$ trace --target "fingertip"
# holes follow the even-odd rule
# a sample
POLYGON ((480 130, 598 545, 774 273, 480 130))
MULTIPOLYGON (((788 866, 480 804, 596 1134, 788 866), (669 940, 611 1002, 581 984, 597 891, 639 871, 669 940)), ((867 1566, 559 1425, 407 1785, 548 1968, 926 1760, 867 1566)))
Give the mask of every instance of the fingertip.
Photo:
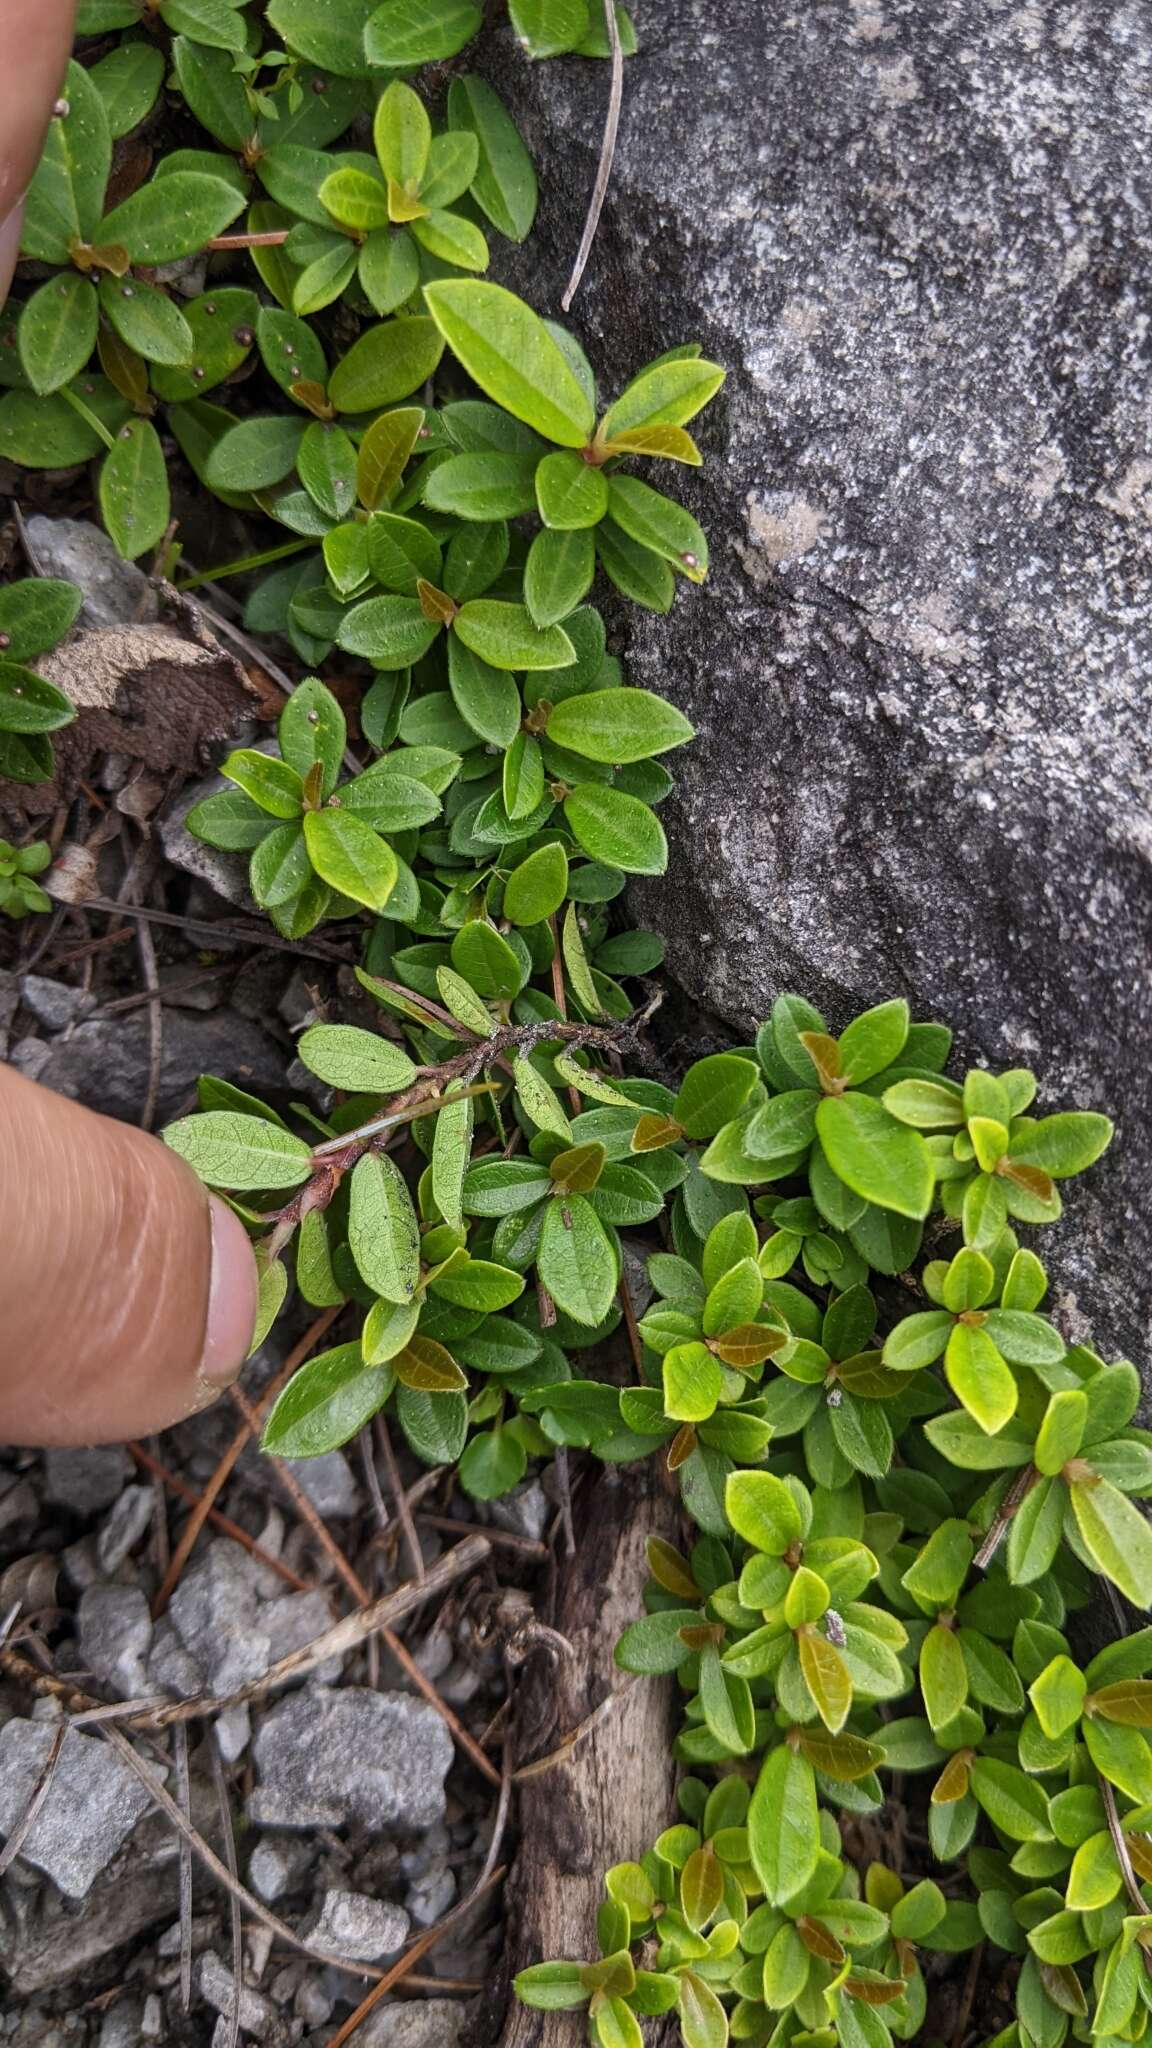
POLYGON ((213 1193, 209 1199, 211 1239, 211 1262, 208 1304, 199 1377, 214 1397, 237 1379, 247 1358, 256 1321, 258 1292, 257 1272, 252 1247, 242 1224, 226 1203, 213 1193))

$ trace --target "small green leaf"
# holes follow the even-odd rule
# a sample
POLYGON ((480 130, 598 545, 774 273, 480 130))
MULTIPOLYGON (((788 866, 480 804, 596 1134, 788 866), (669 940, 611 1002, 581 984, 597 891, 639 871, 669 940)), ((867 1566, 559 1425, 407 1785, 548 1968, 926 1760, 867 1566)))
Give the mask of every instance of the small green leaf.
POLYGON ((945 1372, 952 1390, 970 1415, 991 1435, 996 1434, 1015 1413, 1019 1396, 1015 1378, 991 1339, 983 1329, 957 1322, 949 1339, 945 1355, 945 1372))
POLYGON ((563 803, 566 820, 579 845, 590 858, 628 873, 663 875, 667 866, 667 842, 661 824, 649 807, 639 799, 610 786, 588 782, 573 789, 563 803))
POLYGON ((589 441, 594 427, 594 408, 562 351, 538 316, 511 293, 496 285, 475 281, 433 283, 425 288, 425 301, 446 342, 472 378, 488 396, 549 439, 569 447, 580 447, 589 441))
POLYGON ((92 241, 98 225, 111 163, 112 137, 103 97, 96 82, 80 64, 70 60, 62 90, 62 111, 50 121, 41 157, 25 202, 19 250, 24 257, 59 265, 68 263, 72 243, 92 241))
POLYGON ((0 732, 16 735, 39 735, 60 729, 75 718, 75 710, 65 694, 33 671, 15 663, 0 659, 0 732))
POLYGON ((71 381, 88 362, 96 341, 99 314, 97 296, 90 279, 73 271, 52 278, 33 293, 22 309, 17 329, 17 343, 23 368, 33 389, 42 396, 56 391, 71 381))
POLYGON ((196 254, 211 238, 224 232, 246 205, 246 195, 221 178, 197 172, 175 172, 141 187, 101 221, 96 236, 102 244, 120 244, 127 250, 133 263, 152 265, 163 264, 196 254))
POLYGON ((478 31, 482 23, 481 11, 468 0, 387 0, 370 15, 365 30, 365 49, 370 64, 407 69, 453 57, 478 31))
POLYGON ((436 638, 440 627, 426 618, 417 598, 396 595, 369 599, 353 608, 341 621, 337 637, 338 644, 349 652, 363 657, 379 669, 389 671, 405 669, 421 659, 436 638))
POLYGON ((348 1245, 361 1277, 373 1292, 392 1303, 402 1304, 411 1300, 419 1277, 419 1227, 407 1187, 394 1163, 386 1154, 366 1153, 357 1161, 351 1176, 349 1208, 348 1245))
POLYGON ((585 532, 559 532, 546 530, 537 534, 531 543, 524 571, 524 599, 533 623, 542 629, 566 620, 587 594, 594 580, 596 557, 592 536, 585 532))
POLYGON ((514 870, 505 885, 504 914, 513 924, 527 926, 541 923, 555 912, 566 899, 569 864, 563 846, 556 842, 539 848, 514 870))
POLYGON ((368 329, 334 368, 329 384, 330 403, 340 412, 358 413, 392 405, 416 391, 434 372, 444 344, 433 321, 421 315, 403 315, 368 329))
POLYGON ((671 705, 647 690, 636 688, 613 688, 569 697, 555 705, 548 718, 547 735, 553 743, 595 761, 620 764, 643 760, 690 741, 695 731, 687 719, 671 705))
POLYGON ((304 431, 304 422, 290 414, 254 415, 233 426, 219 439, 208 458, 205 474, 210 488, 237 491, 262 491, 283 480, 294 467, 304 431))
POLYGON ((150 421, 137 418, 121 427, 102 465, 99 482, 100 507, 107 531, 122 555, 131 560, 158 546, 167 530, 170 508, 167 468, 159 435, 150 421))
POLYGON ((718 1053, 695 1062, 685 1076, 670 1112, 689 1137, 697 1140, 712 1137, 741 1111, 758 1078, 757 1068, 751 1058, 732 1053, 718 1053))
POLYGON ((303 806, 303 781, 298 771, 282 759, 251 749, 239 749, 230 754, 222 765, 222 773, 267 813, 284 820, 299 818, 303 806))
POLYGON ((593 1327, 604 1319, 614 1300, 618 1280, 615 1254, 603 1226, 585 1196, 569 1195, 552 1199, 546 1207, 537 1263, 538 1274, 559 1308, 579 1323, 593 1327))
POLYGON ((1145 1609, 1152 1605, 1152 1528, 1140 1510, 1108 1480, 1074 1482, 1068 1489, 1077 1529, 1093 1562, 1136 1606, 1145 1609))
POLYGON ((878 1206, 918 1220, 928 1214, 935 1186, 930 1156, 919 1133, 893 1119, 877 1099, 855 1092, 822 1099, 816 1113, 817 1129, 826 1158, 837 1176, 852 1190, 878 1206))
POLYGON ((352 1092, 388 1094, 409 1088, 416 1079, 416 1068, 406 1053, 397 1045, 375 1033, 353 1026, 318 1024, 305 1031, 297 1042, 298 1054, 310 1071, 332 1086, 352 1092))
POLYGON ((537 204, 537 182, 530 155, 496 92, 481 78, 467 76, 451 80, 448 98, 448 118, 453 130, 471 132, 478 142, 478 166, 470 185, 473 198, 501 234, 521 243, 532 226, 537 204))
POLYGON ((212 1111, 188 1117, 169 1126, 163 1133, 164 1141, 185 1160, 209 1185, 240 1191, 294 1187, 307 1178, 311 1170, 311 1150, 303 1140, 264 1119, 229 1111, 212 1111))
POLYGON ((357 470, 357 488, 361 503, 371 512, 387 504, 397 491, 406 465, 417 443, 424 424, 424 414, 422 408, 408 407, 382 413, 365 432, 360 442, 357 470))
POLYGON ((180 308, 162 292, 137 280, 124 280, 106 276, 100 283, 100 307, 108 321, 126 344, 151 363, 178 367, 192 363, 195 344, 193 331, 180 308))
POLYGON ((304 830, 310 860, 317 874, 334 889, 377 912, 383 910, 396 884, 399 871, 396 857, 390 846, 352 812, 330 809, 305 815, 304 830))
POLYGON ((639 427, 662 425, 681 426, 704 407, 724 382, 724 370, 698 356, 654 364, 638 374, 604 416, 599 431, 603 440, 610 440, 639 427))
POLYGON ((390 1367, 366 1366, 359 1342, 351 1342, 316 1355, 297 1372, 277 1398, 265 1425, 260 1447, 273 1456, 292 1458, 320 1456, 345 1444, 384 1404, 395 1382, 390 1367))
POLYGON ((586 529, 596 526, 607 512, 609 499, 608 481, 603 471, 587 464, 576 453, 557 451, 542 458, 535 469, 535 493, 540 516, 547 528, 561 531, 586 529))
POLYGON ((714 1413, 723 1388, 723 1371, 718 1361, 703 1343, 694 1341, 673 1346, 664 1357, 663 1366, 664 1411, 674 1421, 693 1423, 705 1420, 714 1413))
POLYGON ((1047 1798, 1038 1782, 1014 1766, 997 1758, 978 1756, 972 1766, 970 1779, 972 1792, 994 1825, 1013 1841, 1027 1842, 1044 1840, 1051 1835, 1047 1798))
POLYGON ((772 1751, 761 1769, 748 1812, 749 1857, 769 1905, 778 1905, 797 1895, 815 1872, 821 1839, 814 1772, 807 1760, 785 1742, 772 1751))
POLYGON ((738 1471, 730 1474, 726 1483, 725 1506, 728 1519, 736 1533, 756 1549, 777 1557, 782 1556, 790 1544, 802 1538, 804 1530, 795 1495, 785 1482, 771 1474, 759 1471, 738 1471))
POLYGON ((501 669, 534 671, 562 669, 573 664, 576 658, 572 642, 557 624, 540 630, 524 605, 482 598, 471 600, 461 607, 454 621, 454 631, 466 647, 493 666, 501 669))
POLYGON ((702 582, 707 574, 709 557, 706 537, 696 520, 679 504, 632 476, 618 475, 610 479, 608 517, 628 536, 672 564, 693 582, 702 582))

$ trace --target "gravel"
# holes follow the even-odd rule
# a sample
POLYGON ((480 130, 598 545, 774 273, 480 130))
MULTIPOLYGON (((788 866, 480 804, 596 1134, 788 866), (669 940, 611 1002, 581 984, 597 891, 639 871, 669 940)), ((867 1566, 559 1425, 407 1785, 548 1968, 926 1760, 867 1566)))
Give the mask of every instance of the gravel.
POLYGON ((258 1622, 259 1603, 247 1554, 240 1545, 226 1539, 215 1539, 185 1574, 172 1597, 169 1610, 171 1621, 182 1646, 195 1661, 212 1691, 226 1694, 263 1674, 271 1661, 270 1639, 258 1622))
POLYGON ((340 1826, 355 1820, 368 1830, 428 1828, 445 1815, 444 1783, 454 1749, 446 1726, 432 1707, 408 1695, 351 1687, 334 1692, 310 1684, 268 1712, 253 1744, 259 1782, 248 1801, 249 1819, 259 1824, 294 1828, 340 1826))
POLYGON ((113 1575, 150 1528, 154 1514, 154 1498, 151 1486, 133 1485, 126 1488, 110 1511, 99 1532, 96 1549, 98 1567, 108 1576, 113 1575))
POLYGON ((387 2004, 371 2014, 360 2029, 357 2048, 458 2048, 464 2021, 464 2008, 456 2001, 445 1999, 425 1999, 387 2004))
POLYGON ((396 1955, 407 1937, 410 1923, 408 1913, 400 1906, 353 1891, 330 1889, 324 1893, 316 1920, 310 1929, 308 1938, 313 1945, 356 1961, 372 1961, 396 1955))
POLYGON ((80 1657, 85 1670, 124 1699, 137 1697, 150 1690, 146 1661, 154 1632, 147 1599, 141 1590, 127 1586, 94 1584, 82 1596, 78 1612, 80 1657))
POLYGON ((49 1450, 44 1453, 44 1493, 48 1503, 66 1508, 80 1517, 112 1507, 135 1470, 124 1448, 113 1445, 49 1450))
MULTIPOLYGON (((102 1740, 70 1730, 65 1735, 48 1792, 21 1846, 20 1857, 44 1872, 69 1898, 82 1899, 151 1804, 148 1794, 123 1760, 102 1740)), ((55 1729, 51 1723, 15 1718, 0 1729, 0 1830, 8 1834, 19 1822, 35 1792, 52 1747, 55 1729)))

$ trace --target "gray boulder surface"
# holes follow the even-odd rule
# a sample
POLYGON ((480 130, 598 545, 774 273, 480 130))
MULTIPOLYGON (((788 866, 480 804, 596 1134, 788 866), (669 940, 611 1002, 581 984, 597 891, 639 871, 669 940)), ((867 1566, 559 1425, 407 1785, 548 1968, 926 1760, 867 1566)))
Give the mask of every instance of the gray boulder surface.
MULTIPOLYGON (((698 742, 672 761, 678 788, 663 811, 672 849, 667 876, 633 890, 633 911, 667 936, 669 969, 696 1008, 681 1055, 700 1050, 700 1005, 740 1034, 789 986, 826 1005, 832 1025, 893 992, 956 1026, 963 1054, 1037 1069, 1048 1106, 1108 1107, 1120 1125, 1112 1157, 1071 1193, 1068 1223, 1036 1239, 1109 1348, 1143 1348, 1152 1290, 1142 1239, 1149 1107, 1152 609, 1147 550, 1152 495, 1142 314, 1152 287, 1152 142, 1145 119, 1148 26, 1135 5, 911 8, 879 0, 832 0, 788 13, 725 0, 671 0, 641 20, 642 52, 626 65, 623 119, 608 203, 572 318, 611 397, 645 358, 692 337, 730 370, 724 394, 698 423, 705 467, 634 466, 703 519, 713 566, 704 589, 683 591, 667 619, 622 607, 615 640, 631 681, 669 694, 698 725, 698 742)), ((526 64, 509 39, 486 67, 524 128, 541 170, 542 216, 510 279, 544 312, 556 315, 591 184, 608 84, 604 64, 526 64)))

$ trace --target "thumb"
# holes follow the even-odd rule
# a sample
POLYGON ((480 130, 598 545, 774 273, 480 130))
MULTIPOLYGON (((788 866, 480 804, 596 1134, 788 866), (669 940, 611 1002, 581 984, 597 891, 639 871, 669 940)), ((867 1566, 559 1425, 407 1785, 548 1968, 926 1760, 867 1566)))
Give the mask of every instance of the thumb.
POLYGON ((0 302, 2 306, 19 250, 24 195, 34 173, 52 108, 66 70, 73 23, 73 0, 3 0, 4 62, 0 72, 0 302))
POLYGON ((48 1092, 0 1064, 0 1441, 44 1445, 105 1442, 159 1431, 204 1406, 237 1377, 256 1321, 256 1264, 243 1226, 221 1200, 208 1194, 185 1164, 156 1138, 48 1092))

